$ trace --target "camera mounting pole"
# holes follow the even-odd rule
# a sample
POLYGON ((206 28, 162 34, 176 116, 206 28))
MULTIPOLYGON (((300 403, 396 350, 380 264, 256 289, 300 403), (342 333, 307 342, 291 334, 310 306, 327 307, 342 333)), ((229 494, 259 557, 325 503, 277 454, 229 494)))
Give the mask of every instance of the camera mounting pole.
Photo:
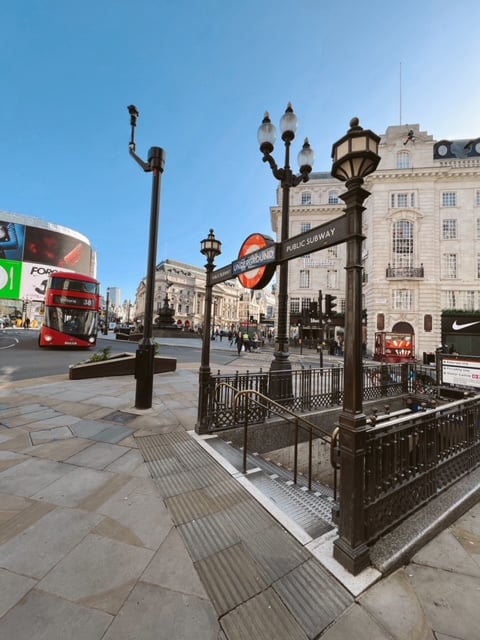
POLYGON ((165 151, 159 147, 150 147, 148 154, 148 162, 146 163, 135 153, 135 128, 139 113, 134 104, 127 107, 130 115, 131 135, 129 146, 129 153, 145 172, 153 172, 150 224, 148 258, 147 267, 143 338, 136 352, 135 369, 136 386, 135 409, 149 409, 152 405, 155 345, 153 338, 153 326, 154 298, 159 211, 161 176, 165 166, 165 151))

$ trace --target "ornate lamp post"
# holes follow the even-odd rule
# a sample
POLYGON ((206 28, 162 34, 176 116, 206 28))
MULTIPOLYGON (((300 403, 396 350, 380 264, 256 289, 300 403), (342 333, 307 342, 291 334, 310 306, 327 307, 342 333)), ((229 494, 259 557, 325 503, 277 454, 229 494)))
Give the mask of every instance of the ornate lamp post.
POLYGON ((353 574, 357 574, 369 564, 368 549, 365 542, 364 509, 364 461, 366 434, 366 417, 363 412, 362 329, 362 215, 365 208, 362 203, 371 194, 361 187, 365 177, 377 169, 380 158, 378 154, 379 136, 369 130, 363 130, 357 118, 352 118, 348 133, 335 143, 332 148, 333 165, 331 175, 346 183, 347 192, 340 197, 346 204, 347 227, 348 231, 346 274, 346 300, 344 354, 344 398, 342 412, 339 417, 339 441, 341 461, 341 488, 339 522, 339 537, 334 544, 334 557, 353 574))
POLYGON ((165 166, 165 151, 158 147, 150 147, 148 154, 148 160, 146 164, 135 152, 135 143, 134 136, 136 124, 139 113, 135 105, 129 105, 128 110, 130 115, 131 137, 129 144, 129 153, 145 172, 152 172, 152 190, 148 256, 147 267, 143 338, 136 352, 135 369, 136 386, 135 409, 147 409, 152 407, 155 345, 153 339, 154 294, 155 286, 155 274, 159 217, 159 208, 161 177, 165 166))
POLYGON ((197 423, 195 429, 198 434, 206 433, 208 428, 207 417, 208 395, 208 388, 210 376, 210 353, 211 331, 212 291, 211 275, 214 268, 214 264, 215 258, 221 254, 221 242, 215 238, 213 229, 210 229, 209 236, 201 241, 201 253, 206 256, 207 262, 205 266, 206 270, 206 280, 203 329, 202 342, 201 365, 199 371, 199 390, 198 413, 197 423))
MULTIPOLYGON (((290 166, 290 146, 295 137, 298 121, 290 102, 280 122, 281 137, 285 145, 284 168, 279 168, 271 154, 276 140, 276 131, 267 111, 258 131, 258 140, 263 158, 263 162, 268 162, 275 178, 279 179, 282 189, 281 226, 281 243, 289 238, 289 205, 290 189, 303 182, 307 182, 313 166, 314 154, 306 137, 301 151, 298 155, 298 162, 300 169, 299 176, 293 173, 290 166)), ((274 357, 271 364, 270 370, 272 374, 271 379, 270 396, 278 398, 289 394, 288 389, 291 384, 291 363, 289 362, 287 317, 288 313, 288 262, 284 261, 279 268, 278 299, 278 315, 274 357)))

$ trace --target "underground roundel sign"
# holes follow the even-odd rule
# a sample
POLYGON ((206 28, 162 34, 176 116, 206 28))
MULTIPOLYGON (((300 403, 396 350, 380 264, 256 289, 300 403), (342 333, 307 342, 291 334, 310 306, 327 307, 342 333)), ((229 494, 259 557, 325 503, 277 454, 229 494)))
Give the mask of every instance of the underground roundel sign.
POLYGON ((234 271, 243 287, 250 289, 262 289, 269 283, 275 273, 276 263, 276 247, 273 239, 262 234, 254 233, 247 237, 240 248, 238 259, 233 265, 234 271))

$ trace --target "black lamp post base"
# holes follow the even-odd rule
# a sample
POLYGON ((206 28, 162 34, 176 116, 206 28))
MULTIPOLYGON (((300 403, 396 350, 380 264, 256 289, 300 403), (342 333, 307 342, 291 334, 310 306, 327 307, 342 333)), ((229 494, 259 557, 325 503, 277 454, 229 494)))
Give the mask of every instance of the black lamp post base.
POLYGON ((276 351, 270 367, 269 386, 269 397, 275 400, 282 400, 282 402, 287 402, 291 399, 293 399, 292 380, 292 370, 291 363, 289 360, 289 352, 276 351))
POLYGON ((152 407, 153 385, 155 346, 153 343, 141 344, 136 351, 135 368, 136 389, 135 404, 135 408, 140 409, 149 409, 152 407))
POLYGON ((209 365, 201 365, 199 372, 199 398, 197 422, 195 426, 195 430, 197 434, 206 434, 209 432, 208 423, 207 407, 208 403, 208 387, 210 380, 211 371, 209 365))

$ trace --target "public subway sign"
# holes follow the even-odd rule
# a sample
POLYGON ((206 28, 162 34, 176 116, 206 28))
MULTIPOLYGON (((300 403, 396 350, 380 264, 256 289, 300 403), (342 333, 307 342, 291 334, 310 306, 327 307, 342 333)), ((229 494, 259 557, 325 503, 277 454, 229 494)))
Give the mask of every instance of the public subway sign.
POLYGON ((238 276, 241 283, 245 288, 258 289, 265 287, 273 276, 276 267, 279 263, 345 242, 348 238, 346 215, 342 215, 333 220, 313 228, 308 231, 288 239, 284 242, 275 244, 272 239, 261 234, 253 234, 244 241, 240 250, 238 259, 229 265, 212 271, 211 276, 211 284, 215 285, 238 276))
POLYGON ((347 217, 344 215, 335 219, 289 239, 280 244, 279 261, 281 262, 298 257, 339 244, 347 240, 347 217))
POLYGON ((258 233, 254 233, 247 237, 241 246, 237 260, 232 263, 233 276, 237 276, 242 286, 249 289, 263 289, 270 281, 275 273, 276 263, 276 246, 274 240, 268 236, 258 233))

